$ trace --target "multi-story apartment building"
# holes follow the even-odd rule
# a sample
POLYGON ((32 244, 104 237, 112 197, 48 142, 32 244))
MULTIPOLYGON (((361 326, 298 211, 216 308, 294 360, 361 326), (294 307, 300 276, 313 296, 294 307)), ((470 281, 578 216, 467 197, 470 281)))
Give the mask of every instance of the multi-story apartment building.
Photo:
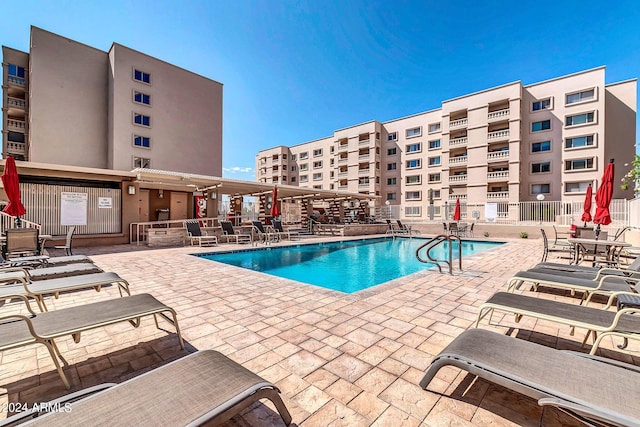
MULTIPOLYGON (((516 82, 441 102, 441 108, 382 123, 374 121, 338 130, 329 137, 289 147, 281 146, 260 151, 256 158, 257 180, 333 190, 343 190, 381 196, 376 204, 402 205, 405 217, 427 218, 427 207, 432 201, 437 217, 442 206, 458 199, 469 204, 495 203, 504 205, 524 201, 533 201, 542 193, 546 200, 581 201, 588 185, 593 184, 595 189, 606 164, 612 158, 617 160, 617 177, 626 174, 624 164, 634 157, 636 136, 636 79, 605 85, 605 66, 529 85, 516 82)), ((632 191, 625 192, 615 186, 614 197, 632 197, 632 191)))
POLYGON ((140 167, 218 176, 222 174, 222 84, 116 43, 106 52, 31 26, 30 53, 3 46, 2 150, 4 156, 10 155, 19 160, 106 169, 127 170, 140 167))

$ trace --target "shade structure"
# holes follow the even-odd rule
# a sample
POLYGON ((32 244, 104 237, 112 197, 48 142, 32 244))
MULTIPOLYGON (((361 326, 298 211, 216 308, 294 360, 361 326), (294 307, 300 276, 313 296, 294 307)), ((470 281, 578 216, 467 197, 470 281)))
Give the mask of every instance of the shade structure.
POLYGON ((456 203, 454 213, 453 219, 454 221, 458 221, 461 220, 461 216, 460 199, 456 199, 456 203))
POLYGON ((14 157, 8 157, 6 160, 4 170, 1 177, 5 192, 8 198, 8 203, 2 211, 8 214, 17 217, 24 215, 26 211, 21 201, 19 182, 19 179, 15 162, 14 157))
POLYGON ((586 228, 586 223, 591 221, 592 219, 591 212, 590 214, 592 203, 592 188, 591 184, 589 184, 586 191, 585 196, 585 198, 583 208, 583 213, 581 219, 585 224, 584 225, 586 228))
POLYGON ((270 216, 275 218, 279 216, 280 214, 277 201, 277 186, 274 186, 272 196, 272 203, 270 212, 270 216))
POLYGON ((611 202, 613 191, 614 167, 614 161, 612 158, 605 168, 600 184, 595 196, 596 208, 595 214, 593 220, 594 223, 598 225, 607 225, 611 223, 611 219, 610 215, 609 206, 611 202))

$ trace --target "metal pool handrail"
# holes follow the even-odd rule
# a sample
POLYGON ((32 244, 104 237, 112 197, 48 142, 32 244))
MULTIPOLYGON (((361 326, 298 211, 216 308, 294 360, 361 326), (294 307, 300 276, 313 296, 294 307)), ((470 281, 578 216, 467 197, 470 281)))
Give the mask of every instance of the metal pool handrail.
POLYGON ((462 242, 460 238, 454 235, 441 234, 431 239, 419 247, 416 251, 416 258, 423 263, 434 263, 438 268, 440 273, 442 273, 442 269, 439 263, 443 262, 447 264, 449 268, 449 274, 452 274, 453 264, 453 247, 452 240, 458 240, 458 257, 459 269, 462 270, 462 242), (431 250, 444 242, 449 242, 448 260, 438 260, 430 255, 431 250), (426 248, 427 261, 420 256, 420 251, 424 248, 426 248))

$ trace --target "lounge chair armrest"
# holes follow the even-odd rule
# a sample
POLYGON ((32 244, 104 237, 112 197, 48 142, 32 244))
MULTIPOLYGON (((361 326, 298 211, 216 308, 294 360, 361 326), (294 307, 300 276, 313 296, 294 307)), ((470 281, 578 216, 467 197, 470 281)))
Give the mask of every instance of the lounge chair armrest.
POLYGON ((592 360, 607 364, 613 366, 620 367, 631 371, 640 373, 640 366, 633 365, 617 360, 589 354, 575 351, 565 350, 561 350, 565 353, 571 354, 577 356, 592 360))
POLYGON ((629 420, 620 418, 619 415, 613 412, 605 411, 571 402, 557 397, 549 397, 538 399, 539 406, 553 406, 565 412, 583 422, 586 420, 612 423, 615 425, 624 426, 629 425, 629 420))
POLYGON ((8 294, 10 295, 5 295, 1 297, 0 296, 0 301, 4 301, 14 299, 18 299, 22 300, 25 304, 27 309, 32 315, 36 314, 32 309, 29 302, 27 297, 25 295, 13 294, 8 294))

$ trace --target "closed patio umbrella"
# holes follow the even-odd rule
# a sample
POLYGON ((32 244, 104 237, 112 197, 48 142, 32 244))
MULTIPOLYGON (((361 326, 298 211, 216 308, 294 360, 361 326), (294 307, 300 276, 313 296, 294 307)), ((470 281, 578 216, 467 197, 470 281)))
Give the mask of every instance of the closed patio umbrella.
POLYGON ((461 216, 460 199, 456 199, 456 203, 454 213, 453 220, 455 221, 459 221, 461 220, 461 216))
POLYGON ((16 217, 16 226, 20 227, 21 223, 20 216, 24 215, 26 211, 21 201, 19 182, 19 179, 15 162, 14 157, 8 157, 5 162, 5 165, 3 173, 1 177, 5 191, 9 200, 9 202, 2 211, 16 217))
POLYGON ((586 223, 591 221, 592 219, 590 211, 591 210, 592 202, 592 188, 591 184, 589 184, 586 191, 584 203, 583 208, 583 213, 581 219, 584 223, 584 227, 586 227, 586 223))
POLYGON ((598 236, 600 232, 600 226, 612 223, 610 215, 609 206, 611 202, 613 191, 614 167, 614 159, 611 159, 605 168, 600 184, 595 196, 596 206, 596 210, 593 222, 597 225, 596 232, 596 236, 598 236))
POLYGON ((277 186, 274 186, 272 196, 272 204, 270 212, 270 217, 274 218, 278 217, 280 214, 277 201, 277 186))

